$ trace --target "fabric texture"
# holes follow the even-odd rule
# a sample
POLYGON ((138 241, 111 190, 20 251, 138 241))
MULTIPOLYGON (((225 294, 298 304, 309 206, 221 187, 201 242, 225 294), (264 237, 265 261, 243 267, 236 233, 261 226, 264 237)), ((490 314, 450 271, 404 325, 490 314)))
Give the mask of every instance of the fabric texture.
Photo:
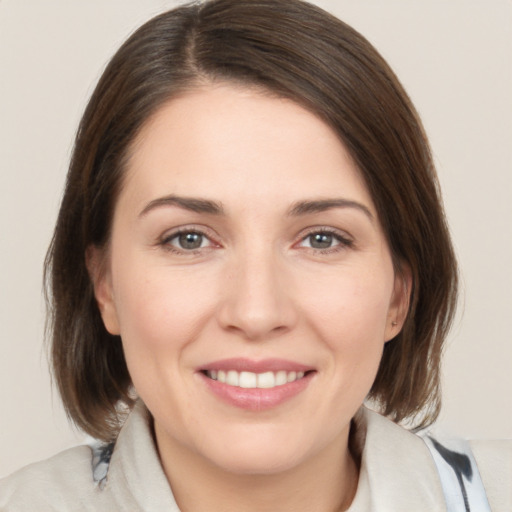
MULTIPOLYGON (((80 446, 63 452, 48 460, 33 464, 0 481, 0 511, 5 512, 79 512, 86 511, 155 512, 159 511, 180 512, 160 463, 149 425, 149 414, 142 402, 138 402, 121 431, 115 445, 80 446)), ((362 408, 355 417, 355 449, 360 453, 361 467, 357 493, 348 512, 445 512, 446 508, 442 487, 431 453, 422 439, 372 411, 362 408)), ((510 512, 512 508, 512 441, 474 442, 473 450, 487 493, 492 512, 510 512)))
POLYGON ((461 439, 441 441, 426 434, 423 438, 430 450, 437 468, 443 489, 448 512, 469 512, 473 511, 484 512, 491 512, 483 483, 469 443, 461 439))

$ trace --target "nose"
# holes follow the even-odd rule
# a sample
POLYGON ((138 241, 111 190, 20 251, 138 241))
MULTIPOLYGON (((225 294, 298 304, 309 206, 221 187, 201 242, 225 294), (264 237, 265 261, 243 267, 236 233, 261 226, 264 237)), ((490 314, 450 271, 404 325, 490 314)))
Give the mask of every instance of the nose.
POLYGON ((296 323, 298 317, 293 298, 293 288, 282 265, 278 265, 277 258, 259 253, 229 263, 222 289, 222 297, 218 312, 218 319, 223 329, 235 332, 247 340, 263 340, 290 331, 296 323))

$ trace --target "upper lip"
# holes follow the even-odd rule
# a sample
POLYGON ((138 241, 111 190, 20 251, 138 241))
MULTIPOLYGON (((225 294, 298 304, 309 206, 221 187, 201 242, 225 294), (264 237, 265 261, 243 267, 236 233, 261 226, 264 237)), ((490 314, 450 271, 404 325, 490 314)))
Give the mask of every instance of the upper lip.
POLYGON ((244 358, 230 358, 211 362, 198 368, 199 371, 221 370, 225 371, 234 370, 240 372, 245 371, 255 373, 263 373, 271 371, 288 371, 305 372, 314 370, 314 367, 295 362, 290 360, 274 358, 255 360, 244 358))

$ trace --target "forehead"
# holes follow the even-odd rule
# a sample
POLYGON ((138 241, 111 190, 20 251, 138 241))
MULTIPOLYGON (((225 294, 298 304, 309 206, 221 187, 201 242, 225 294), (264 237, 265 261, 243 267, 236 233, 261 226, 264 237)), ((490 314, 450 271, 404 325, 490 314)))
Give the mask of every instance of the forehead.
POLYGON ((297 196, 317 197, 350 196, 354 199, 363 200, 372 208, 372 202, 360 173, 347 150, 333 130, 317 116, 291 100, 271 96, 260 91, 233 85, 223 84, 198 89, 173 99, 162 106, 146 123, 131 148, 125 179, 125 189, 145 200, 164 194, 191 195, 214 198, 223 201, 248 201, 257 197, 267 197, 284 204, 301 199, 297 196))

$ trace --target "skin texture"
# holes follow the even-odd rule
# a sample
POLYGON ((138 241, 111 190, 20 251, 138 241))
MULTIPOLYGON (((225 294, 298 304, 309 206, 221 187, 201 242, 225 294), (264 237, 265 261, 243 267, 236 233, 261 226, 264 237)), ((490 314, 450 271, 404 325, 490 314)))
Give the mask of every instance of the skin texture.
POLYGON ((390 253, 369 194, 354 163, 334 132, 313 114, 293 102, 229 84, 208 85, 168 102, 149 120, 133 145, 125 181, 116 207, 109 250, 92 249, 90 259, 97 300, 108 332, 120 334, 133 384, 154 417, 156 439, 162 462, 181 510, 342 510, 352 501, 357 481, 357 467, 348 450, 349 423, 373 384, 385 343, 399 333, 407 304, 406 279, 395 274, 390 253), (227 403, 210 391, 199 368, 210 363, 235 356, 254 361, 275 357, 314 368, 303 391, 277 406, 255 412, 227 403), (170 196, 207 199, 222 207, 223 213, 198 212, 157 199, 170 196), (312 211, 290 213, 298 202, 341 198, 358 204, 312 211), (201 246, 192 250, 181 247, 176 231, 194 233, 201 246), (327 230, 335 235, 319 248, 311 234, 327 230))

